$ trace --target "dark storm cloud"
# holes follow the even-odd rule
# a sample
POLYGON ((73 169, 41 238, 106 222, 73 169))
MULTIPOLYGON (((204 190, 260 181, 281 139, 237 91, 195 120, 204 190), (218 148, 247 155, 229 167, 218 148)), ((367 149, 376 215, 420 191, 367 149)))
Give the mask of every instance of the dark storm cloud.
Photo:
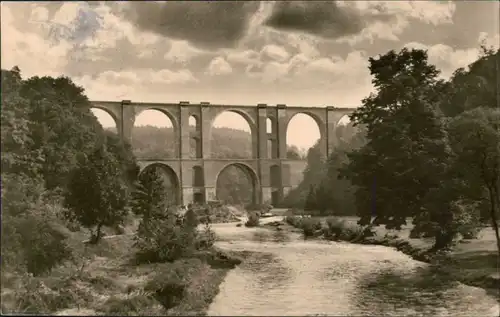
POLYGON ((204 1, 189 3, 189 1, 170 1, 166 2, 128 2, 121 12, 124 17, 132 21, 138 28, 171 38, 189 41, 192 45, 207 49, 230 48, 235 46, 246 34, 250 20, 259 7, 259 2, 235 1, 204 1))
MULTIPOLYGON (((340 6, 336 3, 331 1, 279 1, 274 6, 270 16, 266 20, 264 24, 274 29, 286 31, 297 31, 307 33, 329 39, 335 39, 356 34, 363 30, 374 17, 360 16, 359 12, 352 8, 340 6)), ((378 18, 382 19, 386 19, 389 17, 379 14, 378 18)))

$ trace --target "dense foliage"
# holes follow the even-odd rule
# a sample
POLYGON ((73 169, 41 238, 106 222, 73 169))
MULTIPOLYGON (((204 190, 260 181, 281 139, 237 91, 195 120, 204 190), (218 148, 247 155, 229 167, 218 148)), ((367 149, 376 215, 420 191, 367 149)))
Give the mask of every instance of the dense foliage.
POLYGON ((337 126, 336 135, 335 150, 325 159, 321 157, 319 150, 318 143, 308 150, 307 157, 307 166, 305 170, 303 179, 299 186, 291 190, 285 198, 284 205, 290 208, 304 209, 311 213, 317 213, 321 215, 356 215, 356 210, 354 192, 354 187, 348 179, 339 179, 339 168, 348 161, 347 153, 354 149, 358 148, 365 143, 365 131, 356 127, 351 124, 337 126))
POLYGON ((133 213, 134 213, 147 219, 154 217, 158 218, 165 212, 171 203, 169 197, 165 194, 167 191, 167 184, 162 174, 158 169, 153 168, 145 171, 140 175, 139 181, 132 195, 132 200, 131 205, 133 213), (155 213, 161 213, 158 215, 155 213))
POLYGON ((122 164, 112 153, 108 152, 106 144, 102 144, 91 154, 86 159, 82 159, 71 175, 65 195, 65 204, 68 208, 66 214, 67 218, 75 220, 83 226, 96 231, 92 233, 92 242, 97 243, 100 239, 102 234, 101 230, 103 226, 112 226, 123 221, 127 213, 127 205, 129 201, 129 190, 126 180, 126 175, 123 170, 122 164))
POLYGON ((142 175, 139 180, 139 184, 133 195, 132 210, 135 214, 140 215, 141 219, 135 239, 135 245, 138 250, 137 260, 141 262, 155 262, 174 261, 182 257, 191 255, 194 251, 212 246, 216 237, 208 224, 201 233, 198 229, 198 215, 190 208, 181 219, 176 209, 171 205, 172 197, 167 196, 168 190, 168 185, 160 173, 153 168, 142 175))
MULTIPOLYGON (((19 68, 15 67, 10 71, 2 70, 2 109, 1 113, 2 177, 2 236, 3 240, 2 249, 2 263, 15 270, 39 274, 47 272, 54 266, 70 258, 71 254, 66 242, 65 232, 61 228, 61 223, 65 223, 64 215, 68 212, 63 206, 62 193, 68 189, 73 171, 89 161, 89 157, 100 144, 107 143, 109 154, 115 160, 119 170, 124 172, 126 185, 133 184, 136 167, 132 153, 114 137, 108 136, 90 110, 90 104, 81 87, 76 86, 68 77, 34 77, 23 80, 19 68)), ((94 184, 81 182, 80 194, 85 195, 94 184)))
POLYGON ((375 92, 366 97, 350 117, 352 125, 337 129, 338 143, 325 162, 320 156, 317 147, 310 148, 307 158, 308 164, 302 184, 292 191, 286 200, 287 206, 305 209, 310 213, 360 216, 360 225, 384 225, 389 229, 399 229, 411 219, 414 226, 412 236, 435 237, 434 249, 448 248, 458 233, 467 238, 476 237, 482 222, 489 220, 496 233, 500 253, 500 237, 498 233, 498 217, 500 213, 500 114, 497 109, 499 51, 482 47, 482 56, 466 69, 458 69, 449 80, 439 79, 439 70, 428 62, 426 51, 404 49, 368 59, 375 92))

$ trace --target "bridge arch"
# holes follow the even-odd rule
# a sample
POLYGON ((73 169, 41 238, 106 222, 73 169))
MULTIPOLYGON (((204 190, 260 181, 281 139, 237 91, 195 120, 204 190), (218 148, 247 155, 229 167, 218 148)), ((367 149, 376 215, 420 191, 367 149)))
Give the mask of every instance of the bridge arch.
MULTIPOLYGON (((314 111, 301 110, 297 111, 293 111, 287 119, 283 143, 287 144, 287 148, 303 148, 303 151, 313 147, 318 141, 322 153, 326 154, 325 142, 327 134, 327 130, 324 118, 314 111), (300 125, 302 129, 291 128, 291 125, 294 125, 294 120, 296 119, 301 121, 304 119, 309 120, 314 127, 315 124, 318 135, 314 135, 316 134, 313 127, 303 127, 304 125, 309 126, 310 124, 306 122, 300 125), (312 144, 306 145, 304 144, 300 145, 292 143, 292 134, 296 134, 295 137, 300 139, 304 142, 309 143, 309 138, 312 144), (303 132, 307 130, 307 133, 303 132), (307 138, 307 141, 304 139, 307 138)), ((292 158, 287 153, 287 157, 292 158)))
POLYGON ((258 153, 258 133, 257 128, 256 121, 253 115, 247 111, 241 109, 235 108, 231 108, 217 109, 215 108, 212 113, 207 123, 207 142, 206 147, 210 151, 209 155, 213 158, 215 156, 211 152, 212 148, 211 144, 213 137, 213 130, 215 127, 214 125, 219 117, 226 113, 235 114, 244 119, 248 126, 250 134, 251 140, 250 147, 251 145, 251 153, 250 157, 244 157, 247 158, 256 158, 258 153))
POLYGON ((251 197, 251 201, 246 203, 256 204, 260 201, 259 197, 260 184, 258 176, 256 171, 250 166, 244 163, 236 162, 232 162, 225 165, 221 168, 217 174, 215 179, 216 189, 216 195, 217 199, 220 199, 219 186, 219 180, 222 173, 231 167, 235 167, 239 170, 243 172, 249 181, 252 189, 251 197))
POLYGON ((156 107, 152 106, 149 107, 136 107, 136 109, 133 123, 135 123, 135 120, 144 112, 150 110, 152 110, 160 112, 166 116, 168 117, 168 118, 171 122, 175 130, 179 125, 178 121, 175 115, 169 111, 160 107, 156 107))
MULTIPOLYGON (((150 106, 152 107, 136 107, 136 111, 131 125, 132 129, 131 134, 131 142, 133 150, 137 157, 142 158, 147 157, 145 158, 176 158, 180 157, 179 140, 180 140, 179 129, 179 125, 178 121, 170 111, 157 107, 150 106), (158 128, 163 129, 161 138, 149 138, 140 137, 139 127, 152 128, 158 128), (167 123, 165 126, 139 122, 142 116, 146 116, 150 120, 154 122, 157 118, 156 114, 158 114, 162 123, 167 123), (158 157, 149 154, 151 152, 151 148, 158 153, 158 157), (161 144, 153 142, 159 140, 163 141, 161 144), (144 156, 144 149, 148 154, 149 155, 144 156), (146 147, 144 142, 148 142, 146 147), (140 151, 141 146, 143 149, 140 151)), ((154 130, 149 132, 155 133, 160 132, 154 130)))
POLYGON ((172 197, 171 202, 173 205, 177 205, 181 203, 181 193, 180 180, 173 168, 168 165, 161 163, 155 163, 148 165, 141 170, 139 175, 139 179, 143 175, 149 171, 155 170, 159 170, 167 184, 168 190, 165 194, 172 197))
POLYGON ((115 133, 119 133, 118 129, 119 127, 119 123, 118 119, 114 113, 110 110, 104 107, 97 107, 91 106, 90 109, 91 113, 96 117, 98 122, 99 122, 103 129, 115 132, 115 133))

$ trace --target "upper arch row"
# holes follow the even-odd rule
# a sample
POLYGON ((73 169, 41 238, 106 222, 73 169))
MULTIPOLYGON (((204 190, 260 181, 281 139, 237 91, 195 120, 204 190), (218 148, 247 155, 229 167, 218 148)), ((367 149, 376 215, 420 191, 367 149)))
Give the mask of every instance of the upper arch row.
POLYGON ((174 129, 177 130, 180 125, 188 125, 190 117, 194 117, 197 123, 203 122, 210 127, 217 117, 224 112, 233 112, 242 116, 248 124, 251 130, 252 134, 256 131, 259 116, 265 116, 266 119, 270 119, 273 124, 278 120, 284 119, 285 129, 293 117, 298 114, 304 114, 310 116, 317 124, 320 129, 323 126, 331 124, 337 126, 342 118, 351 113, 355 109, 349 108, 323 107, 288 107, 284 105, 269 106, 262 104, 255 106, 212 105, 208 103, 190 104, 187 102, 181 102, 177 104, 143 103, 134 103, 125 100, 120 102, 100 101, 91 101, 91 107, 102 110, 109 114, 115 122, 117 128, 132 128, 138 116, 143 112, 147 110, 156 110, 166 115, 172 123, 174 129))

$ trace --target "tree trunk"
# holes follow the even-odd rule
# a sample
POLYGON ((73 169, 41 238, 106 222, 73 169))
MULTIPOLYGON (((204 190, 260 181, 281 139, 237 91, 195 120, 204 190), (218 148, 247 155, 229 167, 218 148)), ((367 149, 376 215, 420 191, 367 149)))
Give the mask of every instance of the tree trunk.
POLYGON ((91 244, 96 244, 100 241, 102 233, 101 231, 102 227, 102 225, 103 224, 99 223, 96 228, 95 235, 94 233, 90 241, 91 244))
POLYGON ((499 257, 500 257, 500 237, 499 228, 497 220, 497 208, 500 206, 497 206, 498 197, 494 197, 497 196, 492 188, 488 188, 488 189, 490 196, 490 202, 491 206, 490 211, 491 222, 493 229, 495 232, 496 241, 497 245, 497 249, 499 257))
POLYGON ((430 251, 434 252, 442 250, 445 250, 450 248, 453 242, 454 236, 455 238, 455 233, 445 232, 440 232, 436 234, 435 238, 435 242, 433 246, 430 250, 430 251))

